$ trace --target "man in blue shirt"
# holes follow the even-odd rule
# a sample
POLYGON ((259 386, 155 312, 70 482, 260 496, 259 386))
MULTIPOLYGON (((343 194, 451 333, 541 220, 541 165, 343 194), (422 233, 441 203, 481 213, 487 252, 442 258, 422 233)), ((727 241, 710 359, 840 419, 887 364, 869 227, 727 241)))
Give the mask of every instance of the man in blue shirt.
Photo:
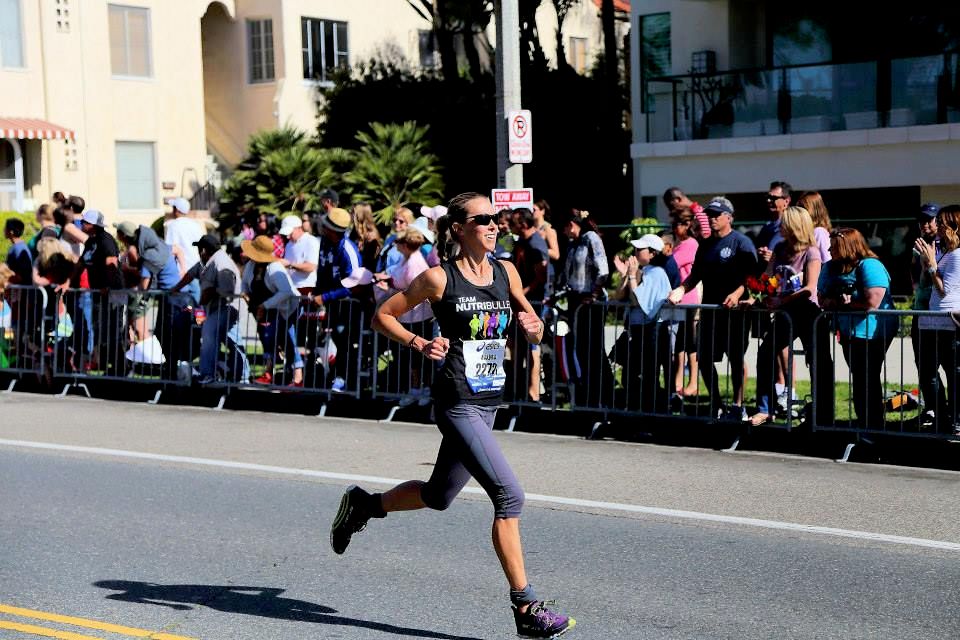
POLYGON ((6 263, 15 274, 11 280, 12 284, 24 285, 28 286, 32 284, 32 272, 33 258, 26 243, 22 238, 25 227, 23 221, 15 218, 9 218, 5 224, 5 237, 12 245, 7 254, 6 263))
POLYGON ((723 410, 724 419, 739 421, 747 417, 743 402, 744 390, 743 363, 748 337, 748 326, 746 314, 736 310, 745 291, 746 277, 757 273, 757 253, 750 239, 732 228, 734 209, 728 198, 716 197, 705 208, 712 230, 711 237, 700 242, 691 272, 684 282, 670 293, 669 302, 679 304, 683 296, 699 283, 703 282, 703 305, 721 305, 722 309, 704 309, 700 323, 698 342, 698 354, 701 366, 700 371, 710 393, 711 411, 721 410, 721 397, 715 364, 726 354, 729 360, 734 402, 723 410))
MULTIPOLYGON (((321 242, 314 302, 324 309, 326 314, 324 326, 334 329, 331 335, 337 349, 330 389, 339 392, 348 390, 348 384, 356 385, 357 359, 355 355, 359 345, 362 315, 367 323, 373 308, 372 273, 363 267, 359 250, 347 234, 351 225, 351 216, 345 209, 333 207, 318 218, 318 229, 321 234, 321 242)), ((306 330, 308 355, 312 352, 313 342, 321 331, 319 327, 313 327, 306 330)), ((315 359, 311 356, 308 360, 305 375, 309 378, 317 375, 315 359)))

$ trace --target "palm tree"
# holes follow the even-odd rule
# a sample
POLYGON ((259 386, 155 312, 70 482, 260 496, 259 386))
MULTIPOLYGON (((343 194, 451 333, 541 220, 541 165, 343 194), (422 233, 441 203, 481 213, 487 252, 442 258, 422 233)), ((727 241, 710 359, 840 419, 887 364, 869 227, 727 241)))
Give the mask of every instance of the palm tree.
POLYGON ((348 165, 349 153, 339 149, 319 149, 311 145, 305 132, 289 127, 283 129, 259 132, 250 138, 246 156, 224 187, 222 198, 224 202, 222 209, 228 222, 237 222, 233 217, 251 211, 270 213, 280 216, 292 212, 320 210, 319 194, 324 188, 340 186, 340 169, 348 165))
POLYGON ((444 187, 437 156, 431 153, 426 137, 429 127, 418 127, 416 122, 408 121, 401 124, 371 123, 371 132, 359 132, 355 138, 361 145, 358 151, 350 152, 354 163, 353 168, 343 176, 355 200, 367 200, 374 204, 376 220, 382 224, 388 224, 397 205, 411 201, 428 201, 442 198, 444 187))

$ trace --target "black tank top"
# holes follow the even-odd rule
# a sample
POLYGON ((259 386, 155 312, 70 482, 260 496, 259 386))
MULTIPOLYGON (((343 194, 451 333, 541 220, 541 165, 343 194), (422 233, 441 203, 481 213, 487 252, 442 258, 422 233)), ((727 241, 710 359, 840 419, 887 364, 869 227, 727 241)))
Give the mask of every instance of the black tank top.
POLYGON ((431 305, 442 336, 450 340, 450 348, 433 390, 433 397, 438 404, 449 406, 462 402, 481 405, 495 405, 501 402, 503 383, 494 372, 494 366, 488 362, 499 353, 502 357, 502 343, 506 340, 512 316, 510 305, 509 280, 505 267, 498 260, 491 260, 493 268, 493 283, 486 286, 479 286, 469 282, 454 263, 445 263, 441 265, 446 275, 446 286, 441 300, 431 305), (474 390, 470 384, 483 388, 492 386, 493 390, 474 390), (465 358, 464 348, 465 340, 471 351, 465 358), (471 372, 467 371, 467 360, 471 363, 471 372))

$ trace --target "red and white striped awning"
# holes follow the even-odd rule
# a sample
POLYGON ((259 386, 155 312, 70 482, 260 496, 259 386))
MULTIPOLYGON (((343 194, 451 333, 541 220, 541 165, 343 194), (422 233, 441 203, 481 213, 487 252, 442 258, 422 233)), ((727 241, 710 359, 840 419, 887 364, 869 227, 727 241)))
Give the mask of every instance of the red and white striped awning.
POLYGON ((39 119, 17 118, 0 118, 0 138, 17 139, 66 139, 75 140, 76 136, 74 131, 58 125, 39 119))

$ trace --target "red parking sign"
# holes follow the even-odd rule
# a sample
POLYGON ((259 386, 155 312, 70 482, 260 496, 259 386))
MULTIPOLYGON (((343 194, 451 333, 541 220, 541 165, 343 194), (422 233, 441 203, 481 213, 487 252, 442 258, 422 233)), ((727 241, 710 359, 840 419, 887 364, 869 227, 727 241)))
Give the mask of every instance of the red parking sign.
POLYGON ((532 188, 523 188, 519 189, 496 189, 492 190, 491 199, 495 213, 504 209, 527 208, 532 210, 533 204, 533 193, 532 188))

